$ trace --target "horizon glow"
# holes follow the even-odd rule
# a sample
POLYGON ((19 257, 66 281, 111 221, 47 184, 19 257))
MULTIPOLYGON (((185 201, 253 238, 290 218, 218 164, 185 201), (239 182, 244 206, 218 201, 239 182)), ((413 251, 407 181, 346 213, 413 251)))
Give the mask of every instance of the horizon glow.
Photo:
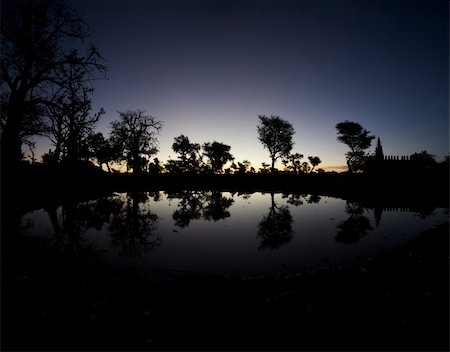
MULTIPOLYGON (((317 168, 344 170, 347 147, 336 140, 335 124, 345 120, 358 122, 381 140, 385 155, 408 155, 425 150, 441 159, 449 153, 448 58, 448 3, 322 2, 313 3, 284 1, 270 2, 120 1, 109 2, 97 0, 90 2, 68 2, 91 27, 92 39, 109 66, 109 79, 94 82, 93 111, 103 108, 107 111, 98 124, 98 130, 108 136, 111 121, 118 119, 118 110, 141 109, 165 123, 159 139, 160 150, 156 157, 163 162, 177 155, 170 149, 174 138, 181 134, 188 136, 191 142, 202 143, 216 141, 230 145, 232 154, 237 161, 249 160, 257 170, 270 156, 257 139, 258 114, 277 115, 293 124, 295 131, 293 152, 320 157, 322 162, 317 168)), ((49 143, 39 138, 37 158, 50 148, 49 143)))

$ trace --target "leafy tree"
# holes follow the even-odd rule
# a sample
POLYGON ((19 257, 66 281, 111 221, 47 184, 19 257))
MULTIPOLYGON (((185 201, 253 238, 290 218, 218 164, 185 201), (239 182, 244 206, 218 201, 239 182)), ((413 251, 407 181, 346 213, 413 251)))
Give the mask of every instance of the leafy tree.
POLYGON ((238 162, 238 164, 236 168, 238 173, 240 174, 244 174, 248 172, 251 167, 251 162, 247 160, 243 160, 243 162, 238 162))
POLYGON ((201 148, 200 144, 196 143, 191 143, 188 137, 182 134, 179 136, 174 138, 174 142, 172 148, 176 153, 180 154, 179 159, 174 163, 177 165, 177 169, 181 172, 198 172, 200 165, 200 157, 199 152, 201 148))
POLYGON ((264 162, 263 161, 261 165, 263 166, 259 169, 260 171, 260 173, 268 173, 269 171, 270 164, 264 162))
POLYGON ((304 173, 309 173, 311 169, 311 168, 308 163, 309 162, 306 161, 302 162, 300 167, 300 171, 304 173))
POLYGON ((211 167, 213 173, 218 173, 222 171, 222 167, 229 161, 233 161, 234 159, 230 152, 230 146, 215 141, 212 143, 206 143, 203 145, 204 155, 209 158, 211 167))
POLYGON ((348 172, 351 173, 361 170, 364 163, 365 155, 365 150, 371 146, 371 142, 376 137, 370 135, 370 131, 366 130, 358 123, 346 120, 346 121, 338 123, 336 126, 338 136, 337 140, 347 145, 350 149, 350 151, 346 153, 348 172))
POLYGON ((275 163, 278 158, 288 156, 292 148, 294 143, 292 139, 295 132, 291 123, 276 116, 272 115, 269 117, 265 115, 259 115, 260 124, 257 128, 259 141, 263 144, 264 148, 268 149, 272 161, 271 168, 271 172, 275 173, 275 163))
POLYGON ((308 156, 308 158, 312 166, 311 171, 310 169, 310 173, 312 173, 315 167, 321 163, 321 159, 317 156, 308 156))
POLYGON ((284 167, 284 171, 287 172, 289 171, 289 160, 287 159, 282 159, 281 163, 282 163, 284 167))
POLYGON ((62 1, 3 1, 1 8, 2 12, 1 31, 1 75, 2 103, 1 126, 2 130, 1 143, 1 152, 2 172, 14 172, 21 158, 21 147, 25 140, 36 134, 41 134, 46 131, 45 118, 48 113, 48 107, 52 105, 66 85, 67 79, 66 73, 71 66, 85 73, 85 79, 93 79, 105 70, 101 57, 93 44, 82 53, 83 41, 88 35, 84 22, 62 1))
POLYGON ((102 169, 102 165, 105 164, 109 173, 110 171, 111 173, 110 162, 114 161, 117 157, 114 152, 114 149, 111 144, 109 140, 104 137, 102 133, 98 133, 92 134, 88 137, 88 143, 90 151, 91 156, 95 158, 99 165, 100 169, 102 169))
POLYGON ((300 173, 301 169, 301 159, 303 158, 303 154, 297 153, 293 154, 290 154, 288 158, 291 164, 289 167, 293 172, 295 174, 296 174, 300 173))
POLYGON ((163 169, 163 167, 161 164, 161 163, 158 158, 154 158, 152 163, 149 164, 149 172, 152 174, 160 174, 163 169))
POLYGON ((410 156, 410 160, 416 169, 417 170, 421 171, 426 170, 428 170, 436 166, 437 162, 436 163, 435 155, 430 154, 426 151, 423 151, 419 153, 415 153, 410 156))
POLYGON ((152 115, 145 115, 145 111, 141 110, 128 110, 124 112, 118 112, 120 116, 120 120, 111 123, 112 130, 111 135, 111 140, 114 147, 121 151, 119 159, 126 161, 127 167, 131 166, 135 175, 141 173, 147 164, 150 156, 156 154, 158 150, 157 143, 158 143, 156 135, 159 134, 162 128, 162 122, 157 120, 152 115))

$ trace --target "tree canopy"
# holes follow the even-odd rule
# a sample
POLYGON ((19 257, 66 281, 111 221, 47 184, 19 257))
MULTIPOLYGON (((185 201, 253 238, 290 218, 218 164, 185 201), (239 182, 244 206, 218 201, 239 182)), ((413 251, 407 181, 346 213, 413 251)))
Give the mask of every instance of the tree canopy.
POLYGON ((150 156, 156 154, 158 150, 158 141, 156 136, 162 129, 162 122, 157 120, 152 115, 145 115, 145 111, 141 110, 128 110, 124 112, 118 112, 120 116, 120 120, 111 123, 112 130, 111 135, 112 145, 121 151, 121 159, 127 163, 127 166, 131 166, 135 174, 142 172, 149 162, 150 156))
POLYGON ((293 136, 295 133, 294 129, 291 123, 282 119, 278 116, 272 115, 269 117, 265 115, 259 115, 260 124, 257 128, 258 136, 259 141, 263 144, 264 148, 268 149, 272 161, 271 168, 272 174, 275 170, 275 163, 278 158, 288 156, 293 146, 293 136))
POLYGON ((231 147, 225 144, 215 141, 211 143, 205 143, 203 146, 204 154, 210 161, 211 168, 214 174, 221 171, 223 166, 229 161, 233 161, 234 159, 230 152, 231 147))
POLYGON ((182 134, 179 136, 174 138, 174 142, 172 145, 172 150, 180 155, 178 160, 169 160, 167 165, 170 170, 174 172, 189 173, 195 173, 199 171, 200 163, 201 162, 199 153, 201 148, 201 145, 197 143, 191 143, 188 137, 182 134))
POLYGON ((346 121, 336 124, 337 134, 337 140, 347 145, 350 149, 350 151, 346 153, 348 172, 352 173, 359 170, 363 167, 365 155, 365 150, 371 146, 371 143, 375 136, 370 135, 370 131, 363 128, 359 123, 346 120, 346 121))

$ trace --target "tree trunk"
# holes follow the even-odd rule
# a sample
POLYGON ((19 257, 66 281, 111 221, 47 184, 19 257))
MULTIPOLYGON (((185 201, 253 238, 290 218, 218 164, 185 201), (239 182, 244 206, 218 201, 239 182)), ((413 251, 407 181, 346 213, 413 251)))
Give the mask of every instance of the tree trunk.
POLYGON ((353 173, 353 170, 351 165, 351 161, 349 158, 347 161, 348 171, 348 173, 351 174, 353 173))
POLYGON ((271 172, 273 175, 275 171, 275 169, 274 164, 275 166, 275 158, 272 157, 271 172))
POLYGON ((0 146, 1 150, 0 152, 1 186, 2 202, 6 202, 2 205, 7 205, 9 201, 9 196, 14 193, 12 186, 16 185, 17 183, 15 178, 22 158, 22 154, 21 150, 22 142, 20 134, 20 124, 22 116, 21 113, 20 108, 14 108, 11 103, 8 109, 8 117, 1 136, 0 146))

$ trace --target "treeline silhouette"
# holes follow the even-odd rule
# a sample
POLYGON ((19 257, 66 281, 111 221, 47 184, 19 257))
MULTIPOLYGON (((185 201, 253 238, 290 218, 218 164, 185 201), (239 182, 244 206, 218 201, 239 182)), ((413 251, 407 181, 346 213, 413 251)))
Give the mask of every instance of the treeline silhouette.
POLYGON ((30 198, 56 196, 67 188, 75 192, 100 188, 147 187, 149 183, 162 188, 209 188, 214 189, 235 188, 276 190, 306 188, 325 191, 341 189, 345 192, 352 192, 352 188, 394 189, 400 183, 403 188, 434 188, 439 191, 448 189, 449 157, 439 164, 434 156, 424 151, 412 154, 409 159, 396 162, 385 159, 379 137, 374 154, 367 151, 375 137, 357 122, 345 121, 336 124, 337 140, 349 146, 346 157, 349 174, 356 174, 356 179, 344 175, 338 179, 335 172, 327 172, 318 166, 323 162, 319 156, 306 156, 293 150, 295 129, 291 123, 275 115, 259 115, 257 127, 258 139, 268 152, 271 164, 252 165, 249 160, 238 161, 233 157, 230 145, 217 141, 193 142, 184 134, 175 137, 172 148, 178 157, 164 162, 155 157, 158 151, 158 139, 164 123, 140 109, 118 112, 118 119, 112 122, 109 137, 95 130, 105 110, 92 111, 93 80, 105 77, 107 68, 102 57, 94 45, 84 45, 89 34, 86 24, 64 2, 2 2, 1 45, 2 72, 1 117, 1 177, 2 205, 7 209, 12 203, 31 202, 30 198), (35 160, 35 136, 47 136, 53 147, 42 156, 42 163, 35 160), (137 176, 131 179, 126 175, 117 175, 121 169, 137 176), (278 170, 275 166, 278 161, 282 165, 278 170))

